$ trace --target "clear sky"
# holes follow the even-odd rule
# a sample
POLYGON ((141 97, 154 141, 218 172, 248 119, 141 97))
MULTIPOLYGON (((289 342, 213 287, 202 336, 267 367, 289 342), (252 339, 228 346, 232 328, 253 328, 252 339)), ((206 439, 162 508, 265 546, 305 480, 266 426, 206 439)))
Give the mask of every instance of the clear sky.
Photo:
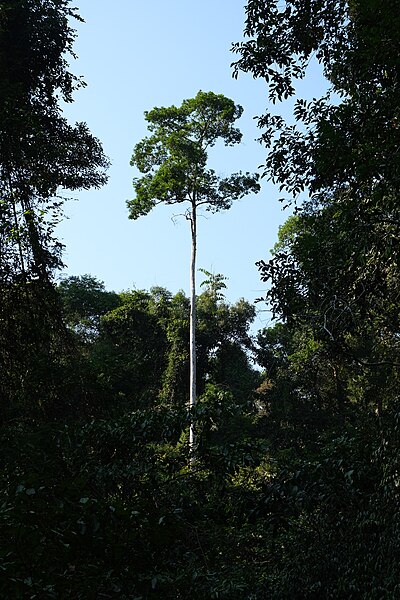
MULTIPOLYGON (((231 65, 235 57, 230 51, 231 44, 241 39, 245 21, 244 0, 146 0, 113 0, 75 0, 74 5, 85 20, 85 24, 73 24, 79 34, 74 47, 79 59, 72 62, 71 70, 85 79, 87 87, 75 93, 75 102, 65 107, 65 116, 71 121, 86 121, 94 135, 100 139, 112 163, 108 184, 98 191, 94 190, 75 194, 75 200, 66 204, 67 219, 58 227, 58 236, 66 246, 64 261, 68 265, 62 275, 92 274, 103 281, 109 290, 148 289, 155 284, 165 287, 174 293, 181 289, 189 293, 190 230, 185 218, 174 218, 178 208, 158 206, 147 216, 135 221, 128 220, 126 202, 133 195, 132 178, 138 174, 129 164, 134 145, 147 134, 143 113, 155 106, 180 105, 183 99, 194 97, 199 90, 225 94, 244 107, 244 114, 237 124, 243 133, 242 144, 232 148, 217 147, 210 158, 210 166, 223 175, 238 171, 257 171, 265 158, 266 150, 254 139, 260 134, 253 117, 263 113, 268 105, 266 84, 244 74, 233 80, 231 65)), ((263 294, 265 287, 260 281, 255 261, 267 258, 276 240, 278 227, 289 216, 278 201, 279 191, 263 180, 262 192, 235 203, 230 210, 199 219, 198 246, 198 267, 228 276, 227 300, 234 302, 241 297, 251 301, 263 294)), ((299 87, 301 97, 318 97, 325 86, 316 70, 307 83, 299 87)), ((256 325, 259 329, 269 323, 269 313, 260 312, 256 325)), ((277 109, 284 114, 290 114, 290 102, 288 107, 277 109)), ((198 283, 203 279, 199 272, 198 283)))

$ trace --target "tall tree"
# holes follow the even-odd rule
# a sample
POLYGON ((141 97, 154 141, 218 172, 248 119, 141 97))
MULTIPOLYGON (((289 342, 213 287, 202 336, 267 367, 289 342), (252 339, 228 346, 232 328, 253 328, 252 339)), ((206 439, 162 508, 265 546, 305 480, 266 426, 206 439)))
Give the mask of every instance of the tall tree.
POLYGON ((250 0, 247 5, 246 41, 233 47, 241 55, 234 68, 267 79, 272 102, 295 94, 295 80, 307 76, 307 66, 314 57, 319 62, 331 87, 326 97, 307 102, 298 98, 294 110, 295 123, 287 125, 280 116, 268 112, 259 120, 263 140, 268 148, 264 173, 297 202, 299 219, 291 239, 275 253, 271 262, 260 261, 261 277, 272 282, 268 296, 277 315, 289 321, 310 321, 318 333, 357 364, 380 369, 386 364, 400 365, 398 339, 400 328, 396 307, 400 294, 398 249, 399 221, 400 163, 398 156, 400 138, 398 98, 399 88, 400 43, 398 34, 400 19, 397 2, 378 0, 312 0, 306 3, 294 0, 285 3, 250 0), (357 340, 349 340, 349 334, 356 334, 357 340), (322 260, 321 245, 326 252, 322 260))
MULTIPOLYGON (((196 341, 195 337, 196 321, 196 289, 195 282, 197 239, 197 217, 199 208, 203 207, 212 212, 229 209, 233 201, 259 189, 258 176, 250 173, 236 173, 226 177, 220 177, 207 166, 208 150, 220 140, 228 147, 240 142, 243 134, 233 125, 243 112, 243 108, 221 94, 199 91, 195 98, 184 100, 180 107, 155 108, 144 115, 151 135, 145 138, 135 146, 131 162, 144 176, 134 179, 135 199, 128 201, 129 217, 135 219, 149 213, 153 207, 160 203, 175 204, 187 203, 188 207, 185 214, 191 225, 191 234, 190 301, 191 305, 190 328, 190 388, 189 409, 193 408, 196 402, 196 341)), ((193 451, 195 445, 195 435, 193 422, 190 427, 190 446, 193 451)))
POLYGON ((84 123, 69 125, 63 116, 59 101, 73 102, 73 92, 85 84, 68 70, 68 55, 74 57, 73 44, 75 33, 70 24, 71 19, 80 19, 68 0, 11 0, 0 5, 0 121, 0 181, 2 197, 1 273, 3 277, 12 278, 20 272, 26 277, 48 277, 54 267, 59 265, 59 244, 51 244, 53 223, 51 217, 61 207, 56 199, 59 189, 71 190, 99 187, 106 182, 105 170, 108 164, 99 141, 92 136, 84 123))
MULTIPOLYGON (((285 2, 248 0, 245 42, 234 46, 240 57, 235 67, 267 80, 272 102, 295 95, 296 80, 307 75, 308 62, 317 59, 331 87, 326 97, 307 102, 300 99, 295 102, 294 123, 287 125, 281 117, 267 112, 259 121, 268 150, 264 172, 297 202, 296 217, 286 224, 271 261, 260 261, 261 276, 272 283, 267 296, 282 325, 261 335, 259 356, 271 375, 274 387, 265 397, 287 396, 289 413, 300 400, 310 405, 313 400, 329 409, 328 432, 318 436, 317 452, 296 465, 293 490, 297 490, 301 479, 306 503, 281 536, 283 560, 278 564, 271 597, 276 598, 310 597, 396 597, 399 579, 398 552, 393 543, 394 514, 398 513, 395 486, 385 475, 394 465, 392 456, 382 449, 399 435, 398 381, 400 370, 400 324, 398 314, 400 287, 399 232, 400 137, 399 118, 400 12, 397 0, 289 0, 285 2), (332 417, 336 409, 339 414, 337 435, 332 417), (385 539, 386 550, 379 546, 380 539, 385 539), (374 528, 364 527, 367 522, 374 522, 374 528), (335 478, 342 468, 344 477, 335 478)), ((289 482, 283 472, 276 483, 280 486, 289 482)))
MULTIPOLYGON (((105 183, 108 163, 100 143, 89 131, 85 123, 70 125, 63 116, 60 101, 72 102, 73 92, 85 84, 69 71, 68 58, 74 57, 73 48, 75 33, 71 26, 71 19, 80 19, 68 0, 9 0, 0 4, 0 277, 1 310, 0 317, 0 353, 4 370, 3 391, 12 380, 17 387, 29 377, 21 378, 21 372, 38 373, 37 360, 42 353, 43 365, 49 362, 53 334, 62 328, 57 295, 52 284, 52 275, 55 268, 60 267, 62 245, 54 238, 54 228, 60 218, 63 199, 62 191, 99 187, 105 183)), ((15 398, 21 393, 9 386, 6 397, 15 398)), ((39 381, 36 388, 44 387, 39 381)))

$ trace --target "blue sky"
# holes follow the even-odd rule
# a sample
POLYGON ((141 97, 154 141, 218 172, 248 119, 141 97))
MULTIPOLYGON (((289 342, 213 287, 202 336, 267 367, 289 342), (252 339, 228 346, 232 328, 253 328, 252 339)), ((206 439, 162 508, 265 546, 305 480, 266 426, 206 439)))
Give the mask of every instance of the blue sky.
MULTIPOLYGON (((226 95, 245 108, 238 125, 243 133, 242 144, 232 148, 216 147, 210 157, 210 166, 223 175, 238 171, 257 171, 265 158, 266 150, 254 139, 260 134, 253 117, 263 113, 268 106, 267 89, 263 82, 244 74, 233 80, 230 65, 235 58, 230 51, 231 43, 241 40, 245 19, 244 0, 205 0, 198 2, 187 0, 116 0, 112 3, 105 0, 78 0, 73 3, 85 20, 84 24, 73 24, 79 34, 74 47, 79 59, 72 62, 71 70, 85 79, 87 87, 75 93, 75 103, 65 107, 65 115, 71 122, 84 121, 101 141, 112 163, 107 186, 98 191, 94 190, 74 194, 75 200, 66 203, 66 219, 59 226, 57 234, 66 246, 64 261, 68 265, 62 275, 90 273, 103 281, 109 290, 146 289, 159 284, 173 292, 189 290, 190 230, 184 218, 174 218, 178 208, 158 206, 147 216, 135 221, 128 220, 125 201, 133 195, 132 179, 137 173, 129 164, 133 146, 147 134, 143 113, 155 106, 180 105, 183 99, 193 97, 200 89, 226 95)), ((228 276, 227 300, 234 302, 241 297, 251 301, 263 294, 265 287, 260 281, 255 261, 267 258, 276 240, 278 228, 288 216, 278 201, 279 191, 263 180, 261 192, 237 202, 230 210, 199 219, 198 246, 198 267, 228 276)), ((316 69, 298 89, 302 97, 318 97, 326 86, 316 69)), ((260 310, 256 325, 261 328, 270 322, 264 305, 257 305, 260 310)), ((290 115, 291 102, 286 106, 273 109, 285 115, 290 115)))

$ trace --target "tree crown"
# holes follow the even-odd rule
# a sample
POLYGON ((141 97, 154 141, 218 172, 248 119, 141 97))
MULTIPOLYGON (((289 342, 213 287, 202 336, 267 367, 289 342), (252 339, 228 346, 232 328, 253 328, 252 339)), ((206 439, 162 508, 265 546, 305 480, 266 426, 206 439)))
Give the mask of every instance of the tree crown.
POLYGON ((152 135, 143 139, 135 146, 130 165, 137 167, 144 177, 134 179, 135 199, 128 201, 129 215, 132 220, 146 214, 157 204, 162 202, 173 204, 188 201, 194 206, 207 205, 207 209, 216 211, 230 207, 232 201, 252 191, 257 192, 259 188, 257 175, 237 173, 225 178, 218 177, 214 170, 207 168, 208 149, 214 146, 219 139, 229 146, 239 143, 242 137, 240 130, 234 126, 235 121, 242 115, 243 108, 224 96, 209 92, 199 91, 195 98, 184 100, 180 107, 155 108, 145 113, 148 128, 152 135))

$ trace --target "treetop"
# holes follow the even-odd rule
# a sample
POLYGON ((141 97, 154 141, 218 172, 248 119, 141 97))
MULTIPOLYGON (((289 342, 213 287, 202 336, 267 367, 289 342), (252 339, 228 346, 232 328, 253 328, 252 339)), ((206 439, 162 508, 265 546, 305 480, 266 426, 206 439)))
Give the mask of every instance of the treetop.
POLYGON ((188 201, 194 206, 205 205, 206 209, 214 212, 231 206, 232 201, 249 193, 259 191, 258 175, 237 173, 224 178, 217 176, 214 170, 207 168, 208 149, 221 139, 227 147, 238 144, 242 137, 240 130, 234 126, 235 122, 242 114, 243 108, 230 99, 221 94, 199 91, 194 98, 184 100, 180 106, 156 107, 144 113, 151 135, 143 139, 135 145, 131 162, 144 176, 133 179, 136 197, 128 202, 129 217, 133 219, 148 214, 153 207, 160 203, 173 204, 188 201))

